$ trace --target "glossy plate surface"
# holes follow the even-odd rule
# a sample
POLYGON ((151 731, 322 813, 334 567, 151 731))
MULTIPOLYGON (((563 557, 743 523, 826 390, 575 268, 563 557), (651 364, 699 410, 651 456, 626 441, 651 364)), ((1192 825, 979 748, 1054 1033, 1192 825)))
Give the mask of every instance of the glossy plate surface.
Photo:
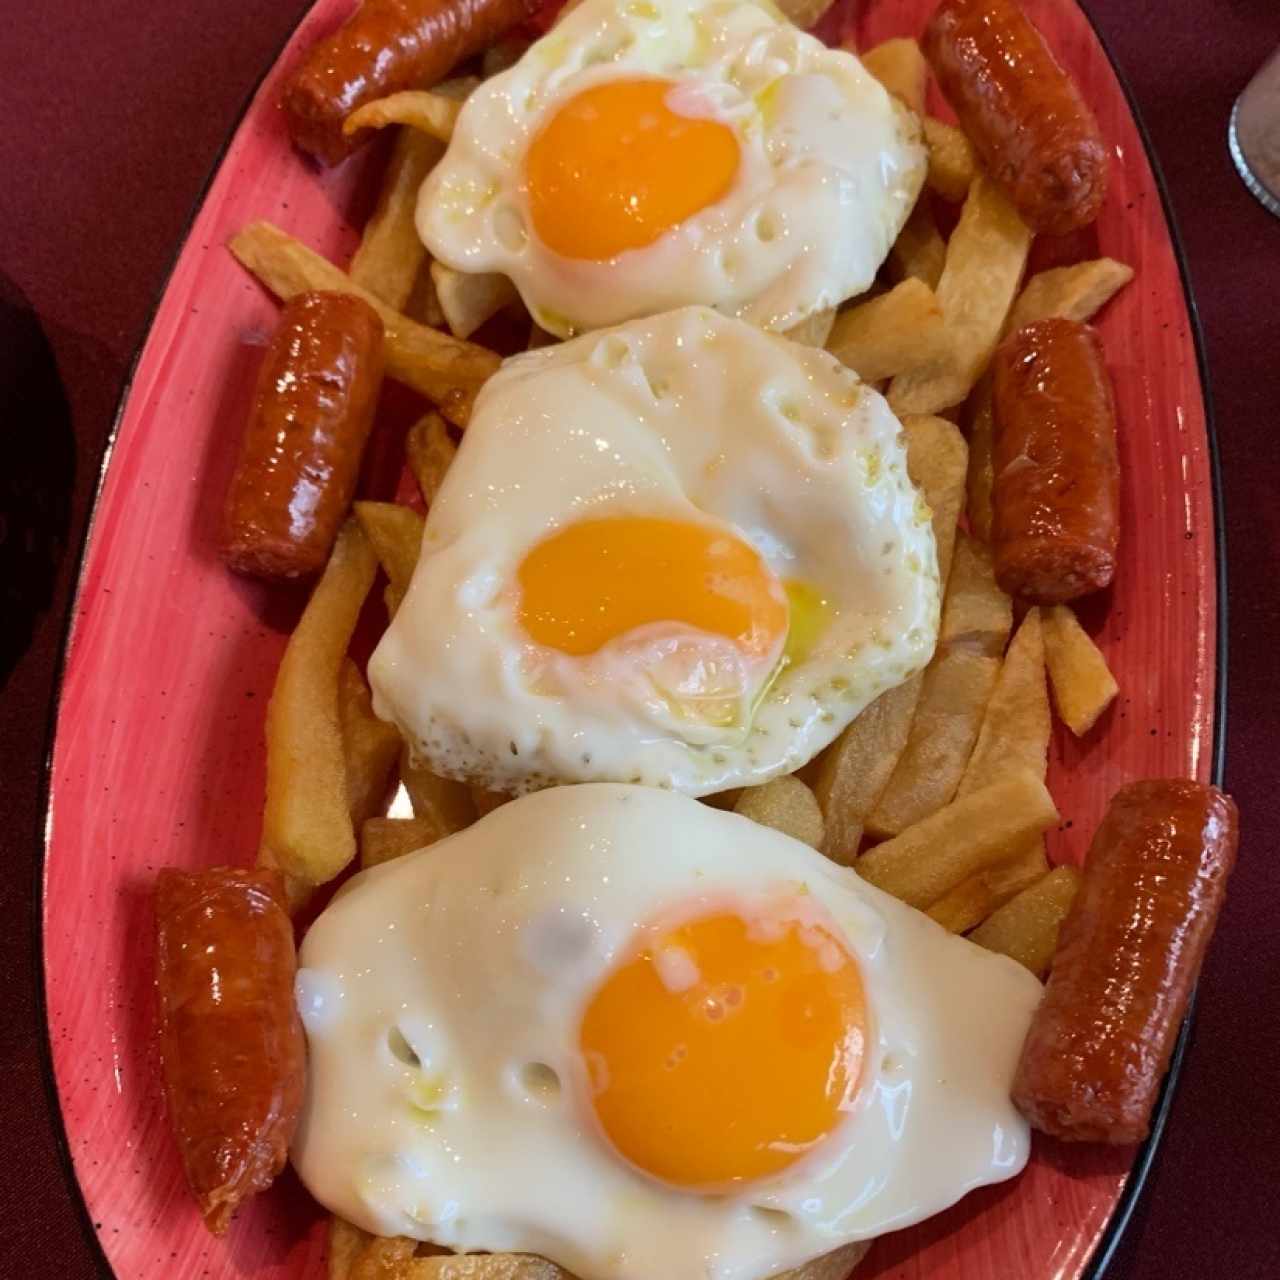
MULTIPOLYGON (((376 188, 379 153, 367 153, 336 172, 320 175, 291 152, 276 103, 281 80, 310 42, 346 16, 351 0, 319 0, 256 95, 219 169, 174 270, 128 394, 90 535, 64 680, 53 760, 43 914, 48 1017, 55 1077, 76 1174, 105 1254, 120 1278, 322 1277, 324 1218, 290 1174, 242 1215, 224 1241, 210 1240, 188 1199, 163 1116, 152 1044, 150 889, 157 868, 251 861, 256 845, 263 794, 263 717, 278 658, 301 604, 299 595, 251 585, 223 571, 212 550, 217 518, 259 356, 277 308, 223 250, 226 238, 249 219, 268 217, 340 262, 350 254, 376 188)), ((1168 227, 1141 138, 1105 53, 1074 0, 1026 0, 1026 8, 1084 89, 1116 154, 1111 188, 1096 234, 1101 251, 1131 264, 1138 274, 1099 321, 1116 387, 1124 471, 1122 558, 1113 597, 1084 611, 1119 679, 1123 696, 1084 743, 1058 733, 1049 782, 1068 823, 1051 837, 1054 859, 1079 861, 1109 793, 1123 780, 1152 775, 1209 776, 1214 728, 1216 602, 1211 469, 1194 339, 1168 227)), ((1082 1274, 1123 1192, 1134 1154, 1038 1143, 1030 1170, 1014 1183, 977 1193, 935 1220, 878 1242, 858 1277, 946 1280, 1069 1280, 1082 1274)), ((873 0, 827 17, 825 31, 867 44, 920 30, 932 0, 873 0)))

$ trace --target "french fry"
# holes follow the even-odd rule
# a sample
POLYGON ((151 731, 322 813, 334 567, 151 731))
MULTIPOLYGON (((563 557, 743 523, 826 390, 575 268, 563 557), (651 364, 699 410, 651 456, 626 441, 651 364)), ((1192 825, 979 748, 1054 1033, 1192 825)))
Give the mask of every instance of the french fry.
POLYGON ((1055 317, 1072 319, 1082 323, 1087 322, 1122 288, 1134 277, 1132 268, 1113 259, 1104 258, 1040 272, 1029 279, 1012 308, 1007 327, 1009 333, 1033 321, 1055 317))
POLYGON ((439 304, 451 332, 460 339, 468 338, 490 319, 508 306, 519 302, 519 294, 508 277, 495 273, 470 273, 458 272, 435 260, 429 266, 439 304))
POLYGON ((866 820, 867 831, 874 835, 896 835, 937 811, 954 797, 970 756, 999 673, 1000 659, 1012 622, 1012 602, 997 586, 989 550, 963 534, 957 542, 946 598, 944 602, 937 651, 925 672, 920 696, 904 748, 883 791, 866 820))
POLYGON ((832 5, 835 0, 779 0, 779 8, 790 21, 803 30, 808 30, 821 19, 832 5))
POLYGON ((1068 606, 1059 604, 1044 611, 1044 637, 1046 660, 1056 708, 1060 717, 1077 738, 1087 734, 1117 695, 1118 685, 1101 652, 1068 606))
POLYGON ((861 1261, 871 1247, 869 1241, 857 1241, 834 1250, 787 1272, 776 1275, 770 1280, 845 1280, 861 1261))
POLYGON ((1043 976, 1050 967, 1057 944, 1059 930, 1073 903, 1079 886, 1079 874, 1074 867, 1060 866, 1029 888, 1024 890, 995 912, 969 935, 971 940, 986 949, 1008 955, 1038 976, 1043 976))
POLYGON ((907 278, 888 292, 837 314, 826 348, 866 382, 873 382, 925 366, 942 358, 946 351, 946 335, 943 309, 933 291, 919 279, 907 278))
POLYGON ((350 114, 343 124, 343 134, 350 135, 365 127, 379 129, 390 125, 399 125, 419 132, 441 143, 447 144, 451 140, 455 124, 462 105, 460 100, 429 91, 411 90, 396 93, 369 102, 350 114))
POLYGON ((359 841, 361 866, 366 869, 425 847, 452 833, 442 828, 438 822, 428 817, 398 818, 375 816, 364 821, 359 829, 359 841))
POLYGON ((893 38, 885 41, 860 54, 859 58, 866 70, 905 105, 918 115, 923 116, 928 76, 928 67, 917 41, 909 38, 893 38))
POLYGON ((933 117, 925 116, 922 121, 925 144, 928 152, 928 165, 927 184, 946 200, 957 203, 965 199, 979 172, 976 154, 966 135, 958 128, 933 117))
POLYGON ((812 314, 798 325, 787 331, 785 336, 796 343, 821 349, 826 346, 835 322, 836 312, 835 308, 828 308, 812 314))
POLYGON ((410 297, 404 309, 404 314, 411 319, 433 329, 442 329, 447 324, 438 298, 430 271, 431 259, 426 255, 416 275, 410 297))
POLYGON ((468 784, 441 777, 416 760, 407 742, 402 751, 400 777, 412 803, 414 818, 432 821, 444 834, 452 834, 470 825, 478 815, 468 784))
POLYGON ((484 817, 513 798, 509 794, 488 789, 479 784, 471 784, 470 789, 470 796, 479 817, 484 817))
POLYGON ((1031 607, 1024 618, 1008 648, 986 710, 976 742, 956 793, 962 796, 997 779, 1010 768, 1024 768, 1043 777, 1046 769, 1051 723, 1045 666, 1045 651, 1040 611, 1031 607))
POLYGON ((428 507, 434 502, 449 467, 457 451, 444 420, 437 414, 429 413, 411 427, 406 437, 406 450, 409 464, 428 507))
POLYGON ((806 784, 794 776, 784 775, 773 779, 765 784, 744 789, 735 806, 737 813, 760 824, 781 832, 817 849, 822 847, 825 832, 822 814, 814 794, 806 784))
POLYGON ((305 245, 270 224, 262 221, 249 224, 229 242, 234 257, 282 300, 312 289, 349 293, 362 298, 378 312, 386 329, 387 373, 435 402, 450 419, 465 426, 476 391, 501 363, 496 353, 415 323, 380 300, 375 294, 353 283, 345 273, 305 245))
POLYGON ((864 853, 854 868, 866 881, 924 911, 956 886, 983 869, 1008 860, 1013 853, 1058 821, 1058 812, 1042 780, 1024 771, 1013 771, 1002 780, 950 803, 895 837, 864 853))
POLYGON ((961 403, 987 367, 1022 277, 1032 234, 999 188, 982 175, 974 181, 948 245, 944 269, 936 292, 945 323, 945 348, 939 357, 895 377, 890 387, 888 400, 899 416, 908 413, 935 413, 961 403))
POLYGON ((909 478, 922 491, 931 509, 940 583, 944 589, 949 578, 967 469, 967 447, 962 434, 955 425, 941 418, 925 415, 910 415, 902 423, 907 442, 909 478))
POLYGON ((970 398, 969 431, 969 466, 966 484, 966 511, 971 533, 983 542, 990 542, 993 513, 992 496, 994 484, 993 461, 994 413, 992 382, 990 375, 984 375, 975 387, 970 398))
POLYGON ((304 884, 321 885, 336 876, 355 856, 355 835, 348 804, 346 766, 339 713, 339 675, 350 639, 377 569, 376 557, 358 522, 350 518, 340 530, 333 552, 286 647, 267 712, 267 786, 259 860, 304 884))
POLYGON ((353 828, 358 832, 363 821, 384 813, 392 774, 400 755, 400 735, 394 726, 376 716, 373 711, 370 690, 356 663, 348 657, 343 659, 339 677, 338 706, 345 761, 346 792, 353 828))
POLYGON ((1013 859, 974 874, 943 896, 928 909, 927 914, 950 932, 967 933, 1007 901, 1045 876, 1049 870, 1043 837, 1036 837, 1013 859))
MULTIPOLYGON (((410 1268, 397 1274, 398 1280, 575 1280, 570 1274, 554 1264, 534 1254, 493 1254, 447 1255, 414 1259, 410 1268)), ((386 1275, 379 1274, 375 1280, 387 1280, 386 1275)), ((355 1280, 367 1280, 364 1276, 355 1280)))
POLYGON ((372 1240, 372 1236, 341 1218, 335 1215, 330 1219, 328 1243, 328 1280, 350 1280, 352 1270, 357 1260, 372 1240))
POLYGON ((917 202, 890 251, 889 260, 891 268, 899 280, 916 278, 932 290, 937 290, 945 264, 946 244, 941 235, 928 201, 922 200, 917 202))
POLYGON ((426 259, 426 251, 416 231, 415 216, 418 193, 423 181, 445 151, 442 144, 415 130, 402 128, 397 136, 375 210, 367 223, 348 272, 353 284, 373 294, 394 311, 403 312, 408 305, 419 273, 426 259))
MULTIPOLYGON (((882 792, 905 745, 921 690, 922 676, 918 674, 884 694, 863 711, 819 758, 812 774, 812 786, 826 825, 821 852, 839 863, 851 864, 858 852, 866 818, 882 792)), ((938 556, 940 580, 945 586, 953 557, 957 516, 962 499, 965 468, 965 444, 956 426, 941 419, 922 416, 904 419, 910 478, 921 490, 932 511, 932 521, 938 556)))
POLYGON ((361 501, 354 504, 354 512, 371 544, 388 580, 385 596, 389 616, 394 617, 407 591, 419 558, 425 522, 420 514, 408 507, 392 503, 361 501))

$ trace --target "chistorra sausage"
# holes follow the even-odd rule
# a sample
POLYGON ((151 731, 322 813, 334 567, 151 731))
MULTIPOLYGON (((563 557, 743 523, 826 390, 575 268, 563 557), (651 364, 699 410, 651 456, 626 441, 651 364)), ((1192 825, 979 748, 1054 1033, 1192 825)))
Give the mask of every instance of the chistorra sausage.
POLYGON ((1060 65, 1015 0, 942 0, 925 30, 922 46, 942 90, 990 174, 1005 188, 1022 217, 1036 231, 1060 236, 1095 220, 1107 190, 1108 155, 1095 119, 1075 84, 1060 65))
POLYGON ((1231 799, 1212 787, 1185 780, 1155 780, 1129 784, 1116 794, 1092 843, 1075 903, 1063 924, 1048 985, 1025 1042, 1013 1089, 1014 1101, 1037 1129, 1067 1140, 1133 1143, 1146 1137, 1150 1116, 1194 983, 1223 902, 1237 846, 1237 811, 1231 799))
POLYGON ((189 1183, 211 1232, 222 1235, 240 1202, 270 1185, 285 1163, 302 1100, 306 1051, 294 997, 296 953, 281 877, 275 870, 217 868, 192 874, 170 869, 161 871, 156 888, 157 980, 160 1010, 159 1034, 165 1092, 171 1121, 189 1183))
POLYGON ((354 493, 363 453, 372 425, 383 368, 383 325, 377 313, 363 300, 345 294, 312 292, 297 295, 286 304, 260 369, 254 402, 227 497, 222 552, 224 560, 235 570, 268 578, 292 578, 316 572, 324 566, 354 493))
POLYGON ((404 90, 427 87, 446 77, 456 64, 484 50, 540 7, 544 0, 365 0, 349 21, 332 36, 316 44, 286 86, 282 101, 294 144, 326 164, 337 164, 372 134, 367 129, 346 137, 341 130, 347 116, 367 102, 404 90))
POLYGON ((1089 327, 1073 320, 1055 318, 1034 322, 1015 332, 998 350, 993 361, 994 411, 992 519, 991 543, 998 583, 1007 592, 1039 604, 1061 603, 1108 586, 1114 574, 1119 533, 1119 469, 1112 390, 1098 335, 1089 327))

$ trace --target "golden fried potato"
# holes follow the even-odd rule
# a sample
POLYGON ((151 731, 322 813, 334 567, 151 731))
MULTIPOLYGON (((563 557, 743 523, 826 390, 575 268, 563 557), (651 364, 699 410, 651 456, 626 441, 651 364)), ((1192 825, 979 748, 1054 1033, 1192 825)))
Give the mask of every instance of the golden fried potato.
POLYGON ((785 334, 787 338, 800 344, 821 349, 826 346, 835 322, 836 308, 828 308, 812 314, 785 334))
POLYGON ((813 792, 803 781, 791 775, 776 777, 763 785, 743 789, 735 807, 736 812, 760 824, 777 830, 817 849, 822 847, 825 831, 822 813, 813 792))
POLYGON ((507 276, 496 273, 466 273, 457 271, 438 261, 430 263, 430 270, 440 307, 451 332, 460 339, 468 338, 502 310, 521 301, 516 288, 507 276))
POLYGON ((330 1219, 328 1242, 328 1280, 351 1280, 352 1271, 357 1260, 375 1237, 335 1215, 330 1219))
POLYGON ((1046 771, 1051 722, 1045 666, 1045 652, 1040 610, 1029 609, 1008 648, 986 710, 977 740, 956 793, 960 796, 989 784, 1010 768, 1024 768, 1043 777, 1046 771))
POLYGON ((406 450, 409 464, 425 501, 429 507, 435 500, 448 469, 457 453, 457 448, 450 435, 446 424, 439 414, 429 413, 412 426, 406 436, 406 450))
POLYGON ((862 855, 855 868, 866 881, 924 911, 962 882, 983 869, 1008 860, 1019 849, 1058 821, 1058 812, 1042 780, 1025 771, 1012 771, 1002 780, 951 803, 920 822, 862 855))
POLYGON ((1134 277, 1132 268, 1113 259, 1103 258, 1039 272, 1028 281, 1011 309, 1007 327, 1009 333, 1037 320, 1058 317, 1087 322, 1122 288, 1134 277))
POLYGON ((459 99, 428 91, 409 90, 399 92, 368 102, 350 114, 343 123, 343 133, 349 135, 366 128, 378 129, 391 125, 400 125, 419 132, 437 142, 446 144, 450 141, 462 103, 459 99))
POLYGON ((353 828, 358 831, 365 820, 384 813, 392 777, 401 749, 400 735, 394 726, 379 718, 373 713, 370 690, 356 663, 348 657, 343 659, 339 679, 339 715, 345 759, 346 789, 353 828))
POLYGON ((990 542, 993 513, 992 498, 994 483, 993 459, 994 411, 992 380, 989 374, 983 376, 976 385, 969 399, 969 459, 966 486, 966 512, 971 533, 983 542, 990 542))
POLYGON ((870 1248, 870 1241, 857 1241, 839 1248, 786 1272, 775 1275, 771 1280, 847 1280, 851 1272, 862 1260, 870 1248))
POLYGON ((468 784, 441 777, 416 760, 410 747, 406 742, 401 757, 401 780, 409 796, 415 818, 433 821, 445 835, 461 830, 470 825, 478 815, 468 784))
POLYGON ((367 819, 361 826, 359 839, 361 867, 365 869, 421 849, 452 833, 441 826, 438 821, 430 817, 396 818, 379 816, 367 819))
POLYGON ((303 244, 267 222, 252 222, 230 240, 229 247, 235 258, 283 301, 301 292, 315 289, 354 294, 369 303, 380 316, 386 329, 386 358, 388 374, 436 402, 449 419, 465 426, 478 387, 496 371, 502 361, 494 352, 415 323, 351 280, 344 272, 303 244))
POLYGON ((936 413, 961 403, 984 372, 1000 336, 1023 274, 1032 235, 998 185, 981 175, 973 183, 948 246, 944 269, 936 292, 945 323, 945 347, 941 355, 922 366, 895 376, 889 390, 889 403, 899 413, 936 413))
POLYGON ((372 293, 393 310, 403 312, 409 305, 417 277, 426 262, 426 252, 415 226, 417 197, 423 181, 444 153, 443 144, 413 129, 399 130, 375 209, 364 229, 361 241, 347 271, 353 284, 372 293))
POLYGON ((506 793, 487 789, 482 784, 471 784, 469 790, 470 796, 478 815, 482 817, 511 800, 512 796, 506 793))
POLYGON ((1060 717, 1078 738, 1089 732, 1118 693, 1118 685, 1102 654, 1069 606, 1058 605, 1044 611, 1044 640, 1047 666, 1053 689, 1054 702, 1060 717))
POLYGON ((947 348, 943 310, 932 290, 919 279, 907 278, 888 292, 853 306, 837 315, 827 342, 827 349, 868 383, 916 369, 939 359, 947 348))
POLYGON ((946 244, 941 235, 928 201, 920 200, 915 206, 890 251, 889 264, 897 279, 916 278, 936 292, 945 264, 946 244))
POLYGON ((266 724, 267 758, 266 798, 259 861, 306 885, 321 885, 336 876, 356 856, 355 837, 348 800, 346 763, 339 711, 339 676, 350 639, 376 573, 376 557, 358 522, 349 518, 340 531, 329 560, 286 647, 269 705, 266 724))
POLYGON ((1061 924, 1069 912, 1078 891, 1080 876, 1074 867, 1060 866, 1010 900, 969 935, 972 941, 986 948, 1009 956, 1038 976, 1043 976, 1051 966, 1061 924))
POLYGON ((928 151, 927 185, 948 201, 955 203, 965 200, 979 174, 979 170, 976 154, 966 135, 957 127, 926 115, 922 121, 925 144, 928 151))
POLYGON ((963 503, 968 452, 963 436, 957 427, 944 419, 928 415, 909 415, 901 421, 907 444, 909 478, 922 492, 931 509, 940 583, 944 591, 950 575, 960 510, 963 503))
POLYGON ((821 19, 831 7, 835 0, 778 0, 778 7, 788 19, 803 30, 808 30, 821 19))
POLYGON ((379 562, 388 579, 385 598, 389 616, 393 617, 398 610, 411 581, 419 557, 425 521, 419 513, 401 504, 361 501, 354 504, 354 512, 375 551, 379 562))
POLYGON ((976 873, 958 885, 929 907, 927 914, 950 932, 967 933, 1007 901, 1045 876, 1049 870, 1043 837, 1038 836, 1012 859, 976 873))
POLYGON ((917 41, 909 38, 894 38, 883 42, 858 55, 866 70, 905 105, 918 115, 923 116, 928 78, 928 67, 917 41))

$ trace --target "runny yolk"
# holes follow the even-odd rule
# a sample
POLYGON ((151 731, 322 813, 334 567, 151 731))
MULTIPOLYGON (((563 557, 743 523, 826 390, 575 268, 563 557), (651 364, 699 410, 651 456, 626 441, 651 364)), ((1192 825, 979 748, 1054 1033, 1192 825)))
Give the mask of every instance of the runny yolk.
POLYGON ((867 1037, 867 1011, 859 967, 843 945, 825 928, 790 919, 764 931, 732 913, 705 916, 666 932, 614 970, 592 997, 580 1027, 580 1043, 599 1125, 616 1150, 636 1167, 667 1184, 704 1193, 718 1192, 779 1174, 833 1131, 857 1094, 867 1037))
POLYGON ((677 622, 731 639, 749 657, 765 657, 787 635, 789 605, 783 588, 756 551, 745 542, 714 527, 672 519, 645 517, 607 517, 581 520, 544 539, 530 551, 518 569, 520 623, 535 643, 575 656, 593 654, 613 639, 653 622, 677 622))
POLYGON ((524 163, 535 233, 549 249, 568 258, 602 261, 647 245, 724 196, 734 183, 740 160, 739 146, 732 128, 712 119, 682 115, 667 103, 674 83, 659 79, 612 80, 584 90, 562 106, 531 142, 524 163))

